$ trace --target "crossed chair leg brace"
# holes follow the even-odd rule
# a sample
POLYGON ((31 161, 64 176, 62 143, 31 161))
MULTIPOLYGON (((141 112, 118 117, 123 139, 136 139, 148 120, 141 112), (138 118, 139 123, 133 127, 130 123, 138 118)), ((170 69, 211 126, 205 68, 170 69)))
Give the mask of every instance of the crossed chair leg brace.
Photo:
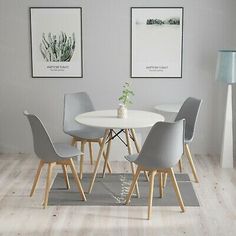
POLYGON ((30 197, 32 197, 35 191, 36 186, 38 182, 42 170, 42 166, 43 168, 44 164, 48 164, 48 168, 47 175, 45 193, 43 204, 45 209, 46 208, 48 203, 48 199, 49 193, 51 186, 51 182, 52 170, 55 165, 61 165, 63 170, 63 173, 67 189, 70 189, 69 178, 68 180, 67 170, 67 166, 70 166, 72 173, 73 176, 78 189, 81 195, 81 200, 86 201, 86 197, 83 190, 80 180, 77 174, 75 166, 73 161, 71 157, 70 159, 54 162, 49 162, 47 163, 41 160, 38 167, 30 195, 30 197))
POLYGON ((160 197, 164 196, 163 195, 163 185, 162 174, 169 174, 171 178, 176 195, 182 212, 186 211, 185 210, 183 201, 177 183, 174 173, 173 168, 164 169, 152 170, 148 170, 139 166, 138 167, 134 177, 128 194, 126 200, 125 204, 127 205, 130 201, 132 195, 139 176, 141 171, 149 171, 150 173, 149 189, 148 204, 148 220, 151 219, 152 209, 153 192, 154 184, 154 178, 157 173, 159 173, 159 185, 160 197))

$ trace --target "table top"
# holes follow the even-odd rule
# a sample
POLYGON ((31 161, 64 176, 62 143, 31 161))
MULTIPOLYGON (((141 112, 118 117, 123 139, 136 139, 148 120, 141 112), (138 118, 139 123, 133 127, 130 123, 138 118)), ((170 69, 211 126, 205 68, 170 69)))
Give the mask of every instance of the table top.
POLYGON ((153 108, 155 108, 155 110, 160 111, 169 112, 178 113, 180 109, 182 104, 180 103, 171 103, 167 104, 161 104, 157 105, 153 108))
POLYGON ((141 128, 144 128, 153 126, 156 122, 163 121, 164 121, 164 117, 162 115, 155 113, 146 111, 136 110, 128 110, 128 113, 127 118, 122 119, 117 117, 117 110, 100 110, 98 111, 94 111, 78 115, 75 119, 78 123, 89 126, 102 128, 119 129, 141 128))

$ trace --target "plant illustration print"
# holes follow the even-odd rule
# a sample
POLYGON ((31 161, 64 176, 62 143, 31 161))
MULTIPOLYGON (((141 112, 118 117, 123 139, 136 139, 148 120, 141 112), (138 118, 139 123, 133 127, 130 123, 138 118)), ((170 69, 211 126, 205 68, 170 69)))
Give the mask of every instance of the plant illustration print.
POLYGON ((68 36, 66 33, 62 32, 60 34, 56 35, 49 32, 47 37, 45 33, 42 34, 42 41, 40 44, 40 50, 44 60, 47 62, 70 62, 70 61, 73 56, 73 55, 75 48, 75 33, 72 33, 72 36, 68 36))

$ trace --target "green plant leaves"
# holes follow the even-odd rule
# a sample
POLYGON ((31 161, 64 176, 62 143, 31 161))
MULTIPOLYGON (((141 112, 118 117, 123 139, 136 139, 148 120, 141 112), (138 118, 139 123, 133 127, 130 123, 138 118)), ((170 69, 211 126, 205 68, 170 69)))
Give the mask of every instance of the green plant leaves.
POLYGON ((130 83, 126 82, 125 81, 125 85, 123 85, 123 88, 122 95, 123 96, 119 97, 119 101, 123 101, 122 102, 126 107, 130 104, 132 104, 132 102, 130 98, 130 97, 135 95, 133 91, 132 91, 130 87, 130 83))
POLYGON ((45 61, 60 62, 69 62, 71 59, 73 55, 75 47, 75 35, 73 32, 72 36, 67 36, 66 33, 62 32, 58 35, 53 35, 50 31, 47 36, 47 38, 44 32, 42 35, 42 42, 40 45, 40 51, 45 61))

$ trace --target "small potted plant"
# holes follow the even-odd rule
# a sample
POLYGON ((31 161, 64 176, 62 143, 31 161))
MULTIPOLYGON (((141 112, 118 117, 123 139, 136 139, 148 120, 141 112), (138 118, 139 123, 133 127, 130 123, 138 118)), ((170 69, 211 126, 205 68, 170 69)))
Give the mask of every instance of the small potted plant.
POLYGON ((118 118, 126 118, 127 116, 127 111, 128 105, 132 104, 131 97, 132 96, 134 96, 134 92, 132 91, 130 87, 130 83, 126 82, 124 86, 123 85, 123 89, 121 97, 119 97, 119 101, 123 102, 119 104, 119 109, 118 107, 117 114, 118 118))

